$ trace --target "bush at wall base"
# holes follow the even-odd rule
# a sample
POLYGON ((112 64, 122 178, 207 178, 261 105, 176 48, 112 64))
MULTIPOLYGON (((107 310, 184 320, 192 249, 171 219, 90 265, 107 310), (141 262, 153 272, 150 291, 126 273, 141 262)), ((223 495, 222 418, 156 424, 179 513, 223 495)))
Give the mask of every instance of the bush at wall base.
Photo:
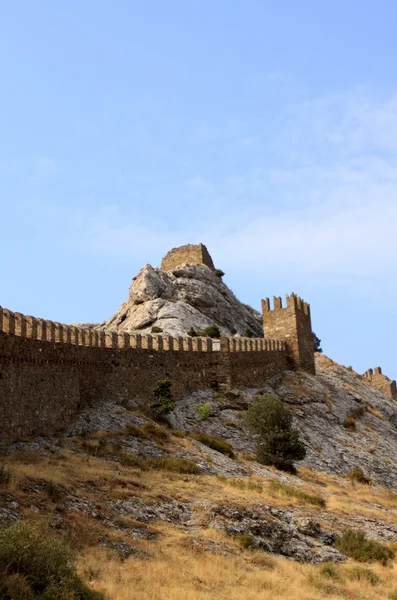
POLYGON ((172 411, 175 405, 175 401, 172 396, 171 389, 171 381, 167 379, 162 380, 157 380, 153 390, 153 394, 156 399, 156 403, 152 405, 152 409, 159 414, 166 414, 172 411))

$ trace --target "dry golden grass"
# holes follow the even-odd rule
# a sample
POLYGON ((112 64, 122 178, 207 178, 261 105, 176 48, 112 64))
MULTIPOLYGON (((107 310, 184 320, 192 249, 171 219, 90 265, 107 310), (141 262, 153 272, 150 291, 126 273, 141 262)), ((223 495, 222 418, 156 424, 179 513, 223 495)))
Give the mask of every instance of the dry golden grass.
POLYGON ((333 565, 329 576, 323 565, 303 565, 290 560, 277 559, 259 550, 241 550, 234 541, 217 532, 206 531, 206 538, 230 546, 230 555, 208 553, 201 547, 194 546, 193 541, 182 532, 165 525, 161 529, 162 534, 159 542, 150 545, 151 559, 129 559, 123 563, 117 560, 108 552, 95 548, 88 549, 81 554, 78 567, 80 574, 90 582, 93 587, 104 592, 108 600, 211 600, 215 598, 235 600, 275 600, 321 600, 325 597, 330 600, 345 598, 356 600, 370 599, 375 600, 388 598, 388 594, 397 588, 397 571, 395 567, 361 566, 357 569, 352 562, 346 565, 333 565), (370 582, 380 578, 375 585, 370 582), (368 570, 371 576, 368 580, 368 570))
MULTIPOLYGON (((244 507, 261 503, 282 508, 296 507, 316 516, 320 510, 336 517, 361 515, 370 516, 384 522, 397 520, 397 494, 383 488, 357 484, 327 473, 299 467, 298 476, 281 485, 275 485, 273 481, 279 481, 279 473, 275 471, 270 479, 256 476, 231 480, 221 477, 147 471, 124 466, 105 457, 88 455, 63 449, 58 455, 46 456, 30 452, 19 453, 5 459, 5 466, 11 471, 11 480, 0 492, 0 496, 11 494, 20 504, 22 511, 28 514, 32 500, 28 482, 47 482, 49 493, 36 493, 33 501, 50 514, 57 510, 57 486, 74 495, 91 501, 103 516, 109 516, 109 500, 142 497, 148 503, 166 498, 195 504, 195 534, 163 522, 154 522, 149 526, 159 534, 155 540, 132 540, 126 531, 129 526, 146 526, 127 517, 118 517, 119 529, 109 528, 104 520, 75 511, 62 513, 63 530, 67 532, 73 544, 79 551, 79 571, 96 589, 104 591, 108 600, 211 600, 216 599, 243 600, 312 600, 329 599, 374 600, 387 599, 390 593, 397 591, 397 566, 360 565, 371 570, 373 577, 351 569, 358 567, 352 560, 346 565, 333 565, 330 576, 321 565, 303 565, 293 561, 277 559, 259 550, 242 549, 237 540, 208 528, 208 500, 213 504, 233 504, 244 507), (110 540, 131 543, 143 552, 144 558, 131 558, 123 562, 113 553, 97 544, 105 537, 110 540), (205 552, 205 540, 218 544, 227 554, 205 552), (311 497, 325 499, 326 506, 314 506, 311 497), (380 580, 374 585, 376 575, 380 580)), ((180 445, 189 446, 192 442, 188 439, 180 439, 180 445)))

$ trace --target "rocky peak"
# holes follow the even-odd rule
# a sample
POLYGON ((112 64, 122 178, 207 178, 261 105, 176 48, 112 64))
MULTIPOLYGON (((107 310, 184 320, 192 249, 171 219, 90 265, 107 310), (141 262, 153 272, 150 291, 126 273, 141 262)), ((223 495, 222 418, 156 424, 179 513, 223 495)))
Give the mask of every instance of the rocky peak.
POLYGON ((132 281, 129 291, 129 297, 112 318, 100 325, 104 330, 115 331, 150 333, 152 326, 159 327, 166 335, 186 335, 190 327, 199 331, 214 323, 218 326, 223 335, 230 335, 235 332, 244 335, 248 329, 255 335, 259 336, 263 335, 260 313, 240 302, 211 267, 203 264, 181 264, 171 270, 165 271, 147 264, 132 281))

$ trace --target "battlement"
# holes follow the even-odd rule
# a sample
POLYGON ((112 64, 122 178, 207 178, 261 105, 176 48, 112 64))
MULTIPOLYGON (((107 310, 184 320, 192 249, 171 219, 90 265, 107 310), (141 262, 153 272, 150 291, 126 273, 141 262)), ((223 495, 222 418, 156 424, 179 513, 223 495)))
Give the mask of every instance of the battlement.
POLYGON ((203 264, 212 269, 215 268, 211 257, 205 245, 201 243, 196 245, 189 244, 170 250, 162 260, 161 265, 161 269, 164 271, 169 271, 183 264, 203 264))
MULTIPOLYGON (((286 295, 286 304, 285 309, 293 309, 296 311, 301 311, 306 315, 310 316, 310 306, 307 302, 303 301, 300 297, 293 293, 290 295, 286 295)), ((277 311, 284 310, 282 300, 282 298, 280 297, 273 296, 273 309, 271 307, 269 298, 262 300, 262 312, 267 312, 272 310, 277 311)))
POLYGON ((205 337, 175 336, 156 334, 123 333, 99 331, 91 328, 83 328, 25 315, 0 307, 0 332, 10 335, 32 340, 72 346, 80 346, 90 348, 110 348, 114 350, 141 349, 156 351, 167 351, 210 352, 218 350, 225 352, 286 352, 286 345, 283 340, 245 337, 235 338, 222 337, 218 344, 210 338, 205 337))
POLYGON ((294 368, 301 369, 313 374, 315 373, 313 338, 311 323, 310 305, 292 292, 291 295, 286 295, 286 306, 283 308, 283 302, 281 297, 273 296, 273 309, 271 307, 269 298, 262 300, 262 305, 263 325, 265 337, 273 337, 284 340, 294 368))
POLYGON ((387 376, 382 373, 381 367, 376 367, 373 369, 368 369, 362 376, 367 379, 369 383, 380 390, 392 399, 397 401, 397 386, 395 380, 390 380, 387 376))

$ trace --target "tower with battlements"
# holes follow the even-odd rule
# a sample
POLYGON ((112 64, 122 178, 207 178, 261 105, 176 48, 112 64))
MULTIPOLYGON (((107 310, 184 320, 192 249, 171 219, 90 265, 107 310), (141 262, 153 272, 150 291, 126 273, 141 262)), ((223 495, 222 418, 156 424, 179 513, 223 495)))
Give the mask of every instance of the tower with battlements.
POLYGON ((299 297, 293 293, 289 296, 286 296, 286 305, 283 309, 281 297, 273 297, 274 308, 271 310, 269 298, 262 300, 263 328, 265 337, 280 339, 286 342, 292 368, 303 370, 309 373, 315 374, 315 369, 313 339, 311 323, 310 306, 299 297))
POLYGON ((370 369, 366 371, 363 375, 364 378, 368 380, 371 384, 379 389, 393 400, 397 401, 397 386, 395 380, 391 380, 386 376, 382 372, 381 367, 375 367, 375 369, 370 369))

